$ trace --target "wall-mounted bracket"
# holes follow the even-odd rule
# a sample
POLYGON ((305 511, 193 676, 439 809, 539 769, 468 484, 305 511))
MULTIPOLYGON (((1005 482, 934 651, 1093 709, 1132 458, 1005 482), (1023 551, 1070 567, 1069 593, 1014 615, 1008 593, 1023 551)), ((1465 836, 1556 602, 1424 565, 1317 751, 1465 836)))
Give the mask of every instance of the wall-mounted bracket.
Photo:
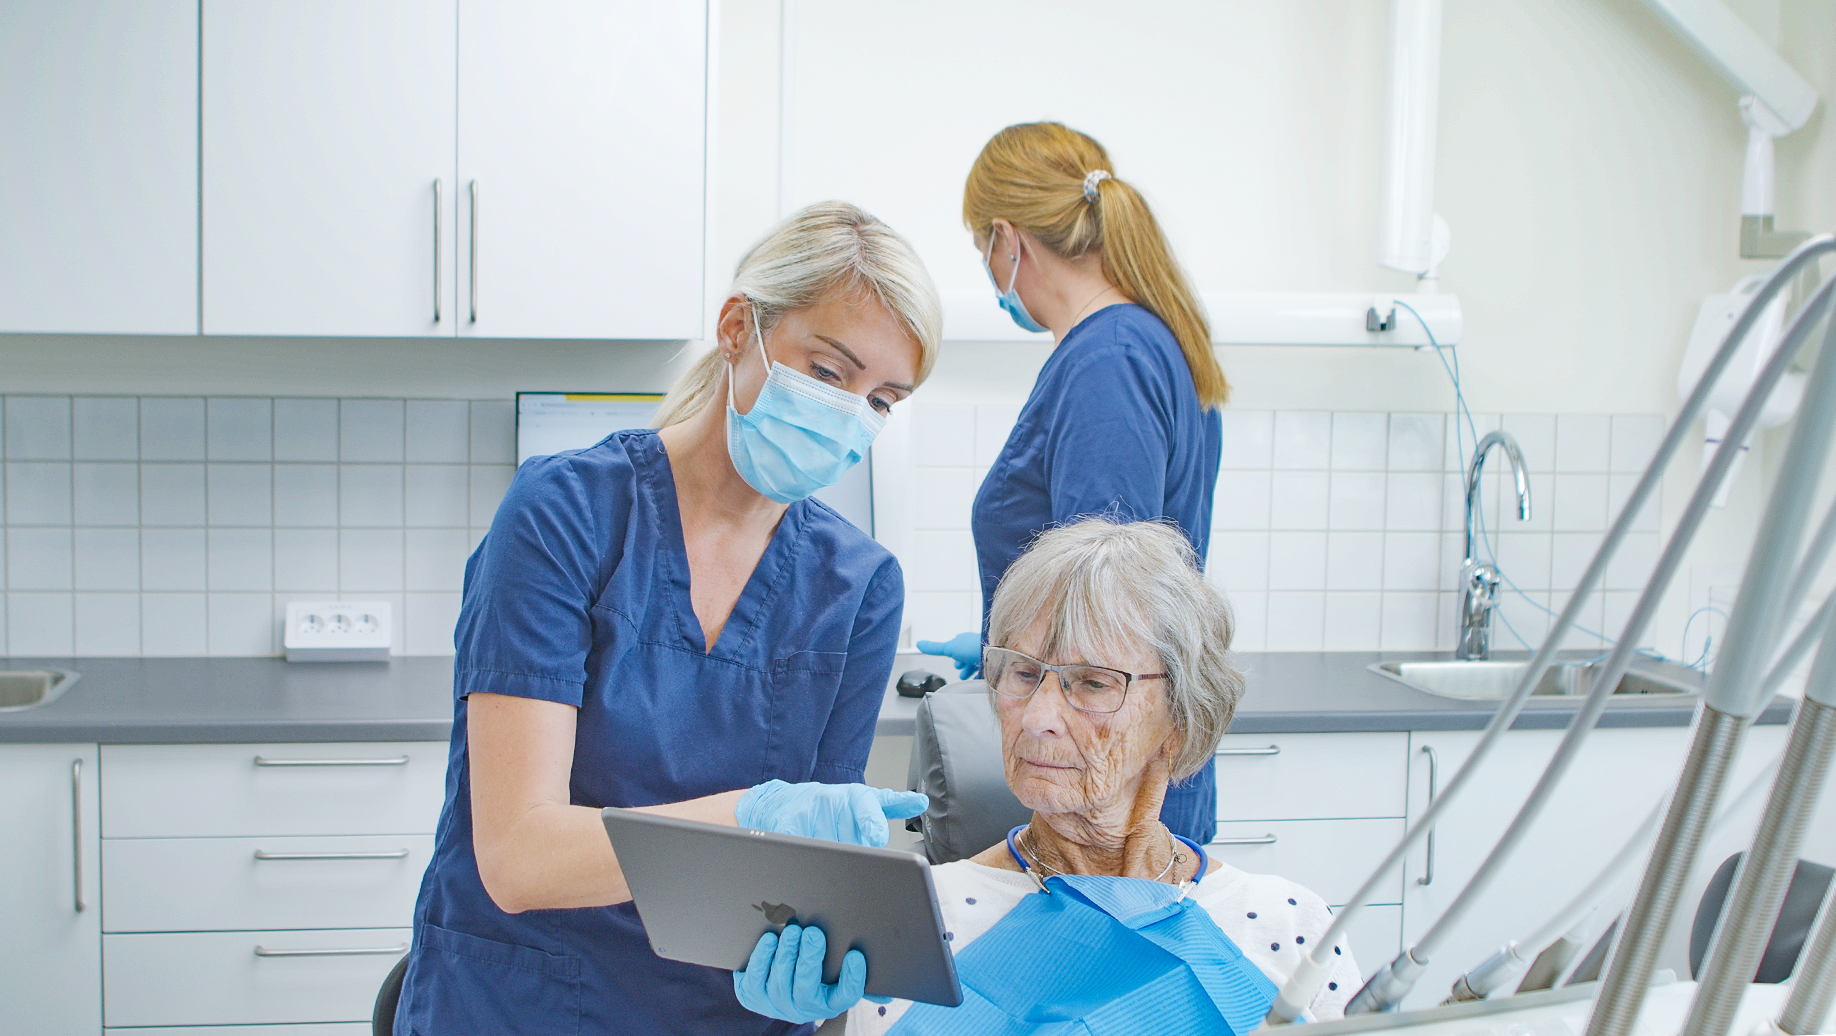
POLYGON ((1365 327, 1368 332, 1385 332, 1393 330, 1396 325, 1396 309, 1392 306, 1388 311, 1387 316, 1380 316, 1377 307, 1373 306, 1367 309, 1365 320, 1365 327))

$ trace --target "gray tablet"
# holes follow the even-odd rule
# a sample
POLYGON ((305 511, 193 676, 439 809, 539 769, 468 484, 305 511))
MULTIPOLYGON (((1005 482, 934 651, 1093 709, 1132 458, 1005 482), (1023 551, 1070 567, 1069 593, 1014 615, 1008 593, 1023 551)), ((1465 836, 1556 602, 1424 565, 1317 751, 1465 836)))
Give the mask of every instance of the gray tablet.
POLYGON ((956 1007, 963 1000, 926 859, 915 854, 695 822, 617 808, 605 808, 602 819, 654 951, 663 958, 731 970, 743 970, 761 934, 792 922, 820 927, 828 938, 823 981, 836 982, 845 952, 859 948, 868 960, 867 993, 956 1007))

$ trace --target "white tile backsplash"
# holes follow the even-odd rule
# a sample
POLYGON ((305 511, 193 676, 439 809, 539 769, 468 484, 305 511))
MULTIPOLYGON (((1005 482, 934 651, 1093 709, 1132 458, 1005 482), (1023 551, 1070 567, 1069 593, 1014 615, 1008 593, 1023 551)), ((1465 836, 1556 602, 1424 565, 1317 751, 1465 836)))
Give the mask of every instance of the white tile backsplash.
POLYGON ((339 552, 338 531, 334 529, 275 529, 274 534, 274 587, 277 593, 298 594, 336 594, 339 589, 339 552))
POLYGON ((273 457, 273 401, 265 398, 212 398, 206 401, 206 451, 208 459, 214 461, 271 461, 273 457))
POLYGON ((205 524, 207 515, 205 480, 205 466, 201 464, 152 463, 140 465, 141 524, 145 526, 197 526, 205 524))
POLYGON ((410 462, 464 464, 469 460, 470 408, 468 402, 456 400, 408 400, 405 405, 405 459, 410 462))
POLYGON ((401 528, 391 529, 344 529, 339 532, 339 586, 342 591, 371 594, 403 591, 404 585, 404 533, 401 528))
POLYGON ((404 589, 410 592, 458 592, 461 588, 464 565, 469 552, 467 532, 462 529, 408 529, 404 534, 404 589))
POLYGON ((207 466, 206 489, 208 524, 215 526, 236 526, 268 528, 273 525, 273 465, 254 463, 213 463, 207 466))
MULTIPOLYGON (((1227 410, 1220 415, 1225 437, 1213 512, 1207 579, 1226 593, 1239 617, 1238 648, 1245 650, 1451 649, 1464 508, 1462 473, 1478 436, 1501 427, 1518 439, 1529 468, 1533 518, 1519 521, 1508 460, 1493 452, 1478 491, 1481 518, 1501 568, 1533 601, 1501 591, 1515 601, 1507 615, 1533 642, 1548 630, 1548 602, 1573 586, 1630 489, 1636 467, 1663 433, 1663 418, 1643 415, 1473 415, 1472 428, 1448 414, 1227 410)), ((914 415, 914 483, 924 501, 914 516, 915 542, 904 560, 909 585, 908 622, 924 638, 971 630, 980 617, 973 562, 964 538, 970 508, 959 485, 974 485, 1000 443, 987 408, 917 404, 914 415)), ((1649 568, 1641 540, 1608 581, 1623 584, 1649 568)), ((1493 636, 1500 649, 1518 646, 1500 621, 1493 636)), ((1656 532, 1658 508, 1640 517, 1639 532, 1656 532)))
POLYGON ((1332 414, 1331 466, 1334 471, 1384 471, 1387 463, 1387 437, 1388 415, 1384 413, 1342 412, 1332 414))
POLYGON ((470 460, 471 464, 502 464, 514 466, 516 459, 515 436, 515 408, 513 402, 487 400, 472 402, 470 406, 470 431, 471 437, 470 460))
POLYGON ((163 528, 143 528, 141 535, 141 584, 144 591, 201 591, 207 588, 207 543, 205 530, 200 528, 167 529, 163 528))
POLYGON ((79 528, 73 530, 74 550, 74 588, 79 591, 107 591, 138 592, 140 588, 140 531, 134 528, 79 528))
POLYGON ((299 463, 295 464, 276 464, 273 469, 273 517, 275 526, 293 528, 336 527, 339 519, 339 466, 328 464, 299 463))
POLYGON ((148 656, 201 656, 209 653, 207 596, 202 593, 150 593, 142 596, 141 621, 142 654, 148 656))
POLYGON ((266 592, 273 590, 273 545, 274 531, 270 528, 215 528, 208 531, 207 546, 208 590, 215 591, 266 592))
POLYGON ((9 396, 4 399, 5 413, 4 454, 7 460, 71 460, 71 400, 66 397, 9 396))
POLYGON ((23 462, 7 462, 6 467, 7 523, 17 525, 69 525, 72 518, 71 465, 67 463, 23 462))
POLYGON ((8 593, 6 613, 9 653, 15 656, 68 656, 74 654, 74 595, 67 593, 8 593))
POLYGON ((80 656, 138 656, 141 652, 141 596, 137 592, 91 593, 74 594, 74 652, 80 656))
POLYGON ((67 591, 73 589, 73 529, 67 528, 14 527, 7 531, 7 567, 9 588, 24 591, 67 591))
POLYGON ((339 405, 336 399, 275 399, 273 403, 274 425, 274 460, 279 461, 335 461, 339 459, 339 405))
POLYGON ((468 467, 461 464, 410 464, 405 467, 405 524, 409 527, 456 528, 463 529, 468 527, 468 467))
POLYGON ((405 458, 405 404, 403 400, 340 399, 340 461, 358 462, 402 463, 405 458))
POLYGON ((139 459, 139 399, 132 397, 76 397, 72 402, 73 458, 80 461, 135 461, 139 459))
POLYGON ((404 468, 398 464, 342 464, 339 469, 339 524, 348 527, 401 528, 404 524, 404 468))
POLYGON ((271 597, 266 594, 232 593, 212 593, 207 596, 207 639, 209 653, 213 655, 260 655, 276 653, 278 631, 271 615, 271 597))
POLYGON ((139 465, 134 463, 78 463, 72 466, 73 520, 77 526, 138 526, 140 522, 139 465))
POLYGON ((201 398, 146 397, 141 400, 140 417, 141 459, 145 461, 201 461, 206 458, 205 401, 201 398))

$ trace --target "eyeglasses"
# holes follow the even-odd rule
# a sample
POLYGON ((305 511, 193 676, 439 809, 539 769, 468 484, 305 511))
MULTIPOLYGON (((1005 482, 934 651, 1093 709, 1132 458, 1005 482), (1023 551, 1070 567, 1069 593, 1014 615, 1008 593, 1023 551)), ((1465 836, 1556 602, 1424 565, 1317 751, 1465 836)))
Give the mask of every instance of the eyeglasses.
POLYGON ((1017 701, 1029 699, 1039 689, 1047 672, 1056 673, 1062 692, 1068 703, 1080 711, 1096 714, 1111 714, 1119 711, 1124 704, 1129 686, 1136 680, 1165 679, 1167 673, 1131 674, 1109 668, 1082 664, 1052 665, 1014 650, 993 646, 983 649, 983 670, 989 687, 996 695, 1017 701))

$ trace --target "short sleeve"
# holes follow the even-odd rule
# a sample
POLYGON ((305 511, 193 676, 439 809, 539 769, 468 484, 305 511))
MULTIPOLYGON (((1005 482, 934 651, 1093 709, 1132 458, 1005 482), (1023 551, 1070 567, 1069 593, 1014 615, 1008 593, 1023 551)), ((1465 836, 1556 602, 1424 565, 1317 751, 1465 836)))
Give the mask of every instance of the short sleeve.
POLYGON ((1119 345, 1093 352, 1060 376, 1045 458, 1053 521, 1061 524, 1083 515, 1114 513, 1126 520, 1148 520, 1165 514, 1167 475, 1171 446, 1172 417, 1163 379, 1142 352, 1119 345))
POLYGON ((594 507, 579 471, 566 455, 529 461, 520 468, 494 517, 491 528, 469 564, 464 595, 455 636, 455 694, 460 697, 482 692, 546 700, 579 707, 587 677, 586 661, 593 637, 589 610, 597 594, 605 540, 598 518, 605 501, 594 507))
POLYGON ((813 777, 824 783, 861 783, 897 646, 902 617, 904 594, 902 572, 896 560, 888 556, 868 586, 852 627, 847 656, 834 708, 820 740, 813 777))

